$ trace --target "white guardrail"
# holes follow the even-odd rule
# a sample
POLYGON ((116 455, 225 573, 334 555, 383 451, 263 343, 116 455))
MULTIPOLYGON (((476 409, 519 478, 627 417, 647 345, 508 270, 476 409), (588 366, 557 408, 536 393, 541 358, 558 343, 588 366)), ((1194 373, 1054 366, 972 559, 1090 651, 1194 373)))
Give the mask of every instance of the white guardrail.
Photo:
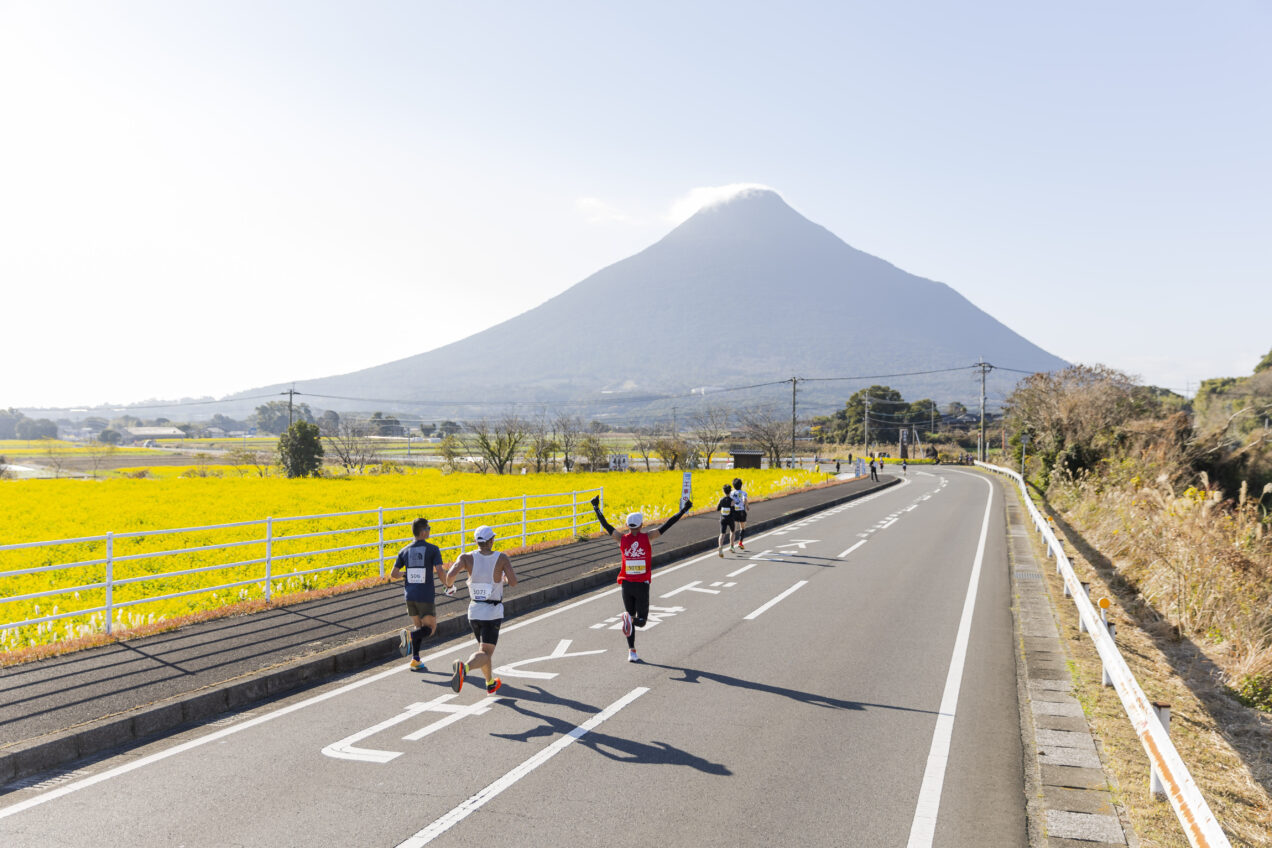
MULTIPOLYGON (((601 489, 416 506, 390 507, 328 514, 274 518, 207 526, 141 531, 16 544, 0 545, 0 632, 67 619, 105 619, 97 628, 111 633, 113 620, 124 608, 187 596, 262 585, 264 600, 270 600, 276 584, 317 573, 359 568, 368 574, 351 573, 345 583, 372 575, 372 565, 385 574, 386 547, 407 544, 412 538, 408 530, 416 515, 427 514, 432 530, 429 538, 444 551, 461 551, 469 530, 488 523, 504 538, 520 538, 523 548, 528 540, 568 537, 596 521, 589 503, 592 494, 604 495, 601 489), (254 547, 258 557, 169 571, 149 571, 131 564, 160 558, 207 559, 207 552, 254 547), (120 555, 120 542, 144 548, 143 540, 172 535, 188 536, 240 536, 235 540, 120 555), (81 600, 80 593, 89 593, 91 606, 15 620, 5 610, 38 610, 39 599, 81 600), (162 581, 190 575, 213 574, 237 569, 230 580, 177 591, 162 592, 162 581), (48 590, 10 594, 15 578, 48 574, 48 590), (73 561, 27 567, 5 568, 15 558, 49 563, 64 555, 90 551, 99 555, 73 561), (314 539, 362 534, 364 540, 333 547, 311 548, 314 539), (312 521, 306 532, 278 535, 279 526, 312 521), (117 599, 116 590, 136 586, 141 595, 117 599), (77 586, 64 584, 58 577, 79 574, 77 586), (384 513, 408 515, 404 520, 386 522, 384 513), (405 536, 385 537, 397 528, 408 528, 405 536), (126 566, 130 574, 122 577, 116 574, 117 566, 126 566), (294 566, 312 565, 316 558, 325 564, 308 568, 294 566), (375 516, 371 524, 363 516, 375 516)), ((395 547, 386 554, 391 560, 396 554, 395 547)), ((207 607, 222 605, 213 600, 207 607)))
POLYGON ((1142 744, 1154 774, 1176 815, 1190 844, 1196 848, 1230 848, 1230 844, 1172 742, 1156 710, 1134 677, 1103 619, 1092 603, 1048 521, 1035 506, 1021 475, 1008 469, 977 461, 978 466, 1010 478, 1017 484, 1035 526, 1056 561, 1056 567, 1076 605, 1081 626, 1090 636, 1103 663, 1105 683, 1113 685, 1142 744))

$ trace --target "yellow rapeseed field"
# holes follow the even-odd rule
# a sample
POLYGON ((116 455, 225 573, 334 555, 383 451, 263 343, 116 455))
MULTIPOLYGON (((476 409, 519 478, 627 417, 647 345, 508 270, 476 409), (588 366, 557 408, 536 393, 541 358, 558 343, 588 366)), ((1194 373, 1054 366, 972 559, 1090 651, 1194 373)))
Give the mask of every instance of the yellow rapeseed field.
MULTIPOLYGON (((268 546, 271 596, 341 585, 381 574, 381 509, 386 572, 398 548, 410 540, 409 522, 422 513, 431 520, 434 540, 453 558, 462 523, 468 537, 478 524, 496 525, 505 551, 523 545, 522 498, 527 508, 524 545, 599 532, 587 501, 600 490, 612 524, 635 509, 655 521, 677 510, 682 472, 513 475, 444 474, 433 470, 410 470, 403 473, 306 479, 249 476, 179 477, 169 469, 155 469, 151 479, 0 481, 0 545, 117 534, 111 542, 113 629, 128 629, 264 596, 267 518, 272 518, 268 546), (134 604, 139 599, 185 592, 194 594, 134 604), (511 497, 515 501, 482 505, 472 501, 511 497), (570 492, 577 491, 577 519, 572 517, 570 492), (192 569, 207 569, 195 574, 163 576, 192 569), (242 584, 214 591, 208 587, 242 584)), ((105 588, 73 589, 106 581, 107 540, 0 551, 0 624, 105 606, 105 588), (5 572, 43 566, 67 566, 40 573, 5 577, 5 572), (60 589, 68 591, 20 601, 3 599, 60 589)), ((0 631, 0 652, 103 632, 106 616, 100 612, 0 631)), ((778 469, 742 471, 753 499, 821 483, 825 475, 778 469)), ((693 471, 694 509, 711 509, 733 470, 693 471)))

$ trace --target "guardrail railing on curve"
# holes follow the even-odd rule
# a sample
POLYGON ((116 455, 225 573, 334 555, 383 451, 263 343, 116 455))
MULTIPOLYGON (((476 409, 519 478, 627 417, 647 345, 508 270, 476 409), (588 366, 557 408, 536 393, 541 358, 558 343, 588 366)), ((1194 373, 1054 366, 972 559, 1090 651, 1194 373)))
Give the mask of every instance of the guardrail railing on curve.
POLYGON ((385 514, 431 512, 432 538, 444 552, 461 550, 468 530, 487 523, 503 536, 520 539, 523 547, 532 539, 569 536, 596 522, 588 500, 602 489, 579 491, 299 516, 273 517, 218 525, 102 534, 88 537, 0 545, 0 634, 69 619, 89 620, 89 629, 111 633, 117 616, 123 609, 166 600, 262 585, 261 596, 268 602, 276 584, 318 573, 365 567, 385 574, 386 546, 410 542, 410 536, 385 536, 409 527, 412 520, 385 521, 385 514), (117 549, 118 542, 140 543, 156 537, 219 534, 222 540, 233 531, 248 538, 122 554, 117 549), (247 549, 248 558, 165 571, 162 562, 177 559, 188 563, 218 551, 247 549), (36 601, 81 600, 88 595, 88 605, 41 615, 36 601), (13 592, 11 580, 34 575, 49 581, 46 589, 13 592), (163 582, 196 575, 212 578, 180 591, 162 591, 163 582), (4 569, 5 555, 17 552, 48 564, 4 569), (101 555, 58 563, 58 549, 71 552, 93 550, 101 555), (309 532, 277 533, 279 526, 303 522, 322 525, 309 532), (134 597, 116 598, 116 590, 136 586, 134 597), (312 547, 337 541, 343 536, 353 544, 312 547), (116 566, 130 566, 134 574, 118 575, 116 566), (366 522, 337 527, 341 519, 366 522), (70 583, 58 578, 77 574, 70 583), (24 607, 37 613, 22 617, 24 607), (140 563, 159 563, 152 570, 140 563), (6 609, 17 609, 17 615, 5 614, 6 609), (311 568, 315 561, 328 563, 311 568))
POLYGON ((1090 600, 1050 524, 1032 501, 1023 477, 1015 471, 979 461, 975 465, 1010 478, 1016 483, 1036 529, 1046 544, 1049 556, 1055 557, 1056 567, 1076 605, 1079 616, 1103 663, 1105 674, 1115 689, 1190 844, 1196 848, 1230 848, 1230 843, 1214 816, 1170 738, 1154 707, 1139 685, 1100 615, 1090 600))

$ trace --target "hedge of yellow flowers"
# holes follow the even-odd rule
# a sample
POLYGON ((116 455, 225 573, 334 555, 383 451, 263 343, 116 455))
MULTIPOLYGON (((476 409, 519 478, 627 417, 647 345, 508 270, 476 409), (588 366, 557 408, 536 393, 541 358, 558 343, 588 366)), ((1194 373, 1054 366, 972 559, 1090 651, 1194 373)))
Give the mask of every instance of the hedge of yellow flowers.
MULTIPOLYGON (((399 547, 410 541, 410 522, 420 514, 430 518, 433 541, 443 547, 449 560, 457 553, 461 522, 470 544, 472 530, 481 523, 496 526, 502 550, 600 532, 587 501, 599 491, 612 524, 631 511, 641 511, 651 521, 670 515, 678 508, 683 472, 483 475, 411 469, 387 474, 297 479, 251 476, 180 477, 181 470, 154 468, 150 477, 95 480, 12 480, 0 482, 0 546, 116 534, 110 544, 113 593, 113 629, 125 629, 265 596, 266 520, 269 516, 270 596, 338 586, 387 572, 399 547), (128 605, 130 601, 203 589, 180 597, 128 605), (514 499, 495 504, 472 503, 497 498, 514 499), (208 570, 176 576, 162 575, 192 569, 208 570), (209 588, 243 582, 226 590, 209 588), (522 502, 527 509, 523 536, 522 502)), ((104 606, 105 588, 72 589, 106 581, 107 540, 103 539, 0 551, 0 624, 104 606), (62 588, 67 592, 9 603, 3 599, 62 588), (36 574, 5 576, 7 571, 54 565, 63 567, 36 574)), ((0 631, 0 652, 84 636, 105 630, 105 613, 99 612, 0 631)), ((804 471, 775 469, 741 471, 752 499, 767 497, 823 482, 825 475, 804 471)), ((694 510, 711 508, 735 471, 693 471, 694 510)))

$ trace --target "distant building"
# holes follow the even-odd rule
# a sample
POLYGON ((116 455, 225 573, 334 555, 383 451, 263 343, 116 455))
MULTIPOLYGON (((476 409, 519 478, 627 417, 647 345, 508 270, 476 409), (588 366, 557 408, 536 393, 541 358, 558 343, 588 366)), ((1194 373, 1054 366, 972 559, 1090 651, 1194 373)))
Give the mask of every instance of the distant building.
POLYGON ((730 449, 729 452, 733 461, 733 468, 738 469, 744 469, 751 468, 758 469, 762 467, 762 462, 764 455, 763 450, 751 449, 730 449))
POLYGON ((186 436, 185 432, 176 427, 166 426, 154 426, 150 427, 134 427, 122 428, 120 432, 124 441, 134 443, 162 439, 184 439, 186 436))

